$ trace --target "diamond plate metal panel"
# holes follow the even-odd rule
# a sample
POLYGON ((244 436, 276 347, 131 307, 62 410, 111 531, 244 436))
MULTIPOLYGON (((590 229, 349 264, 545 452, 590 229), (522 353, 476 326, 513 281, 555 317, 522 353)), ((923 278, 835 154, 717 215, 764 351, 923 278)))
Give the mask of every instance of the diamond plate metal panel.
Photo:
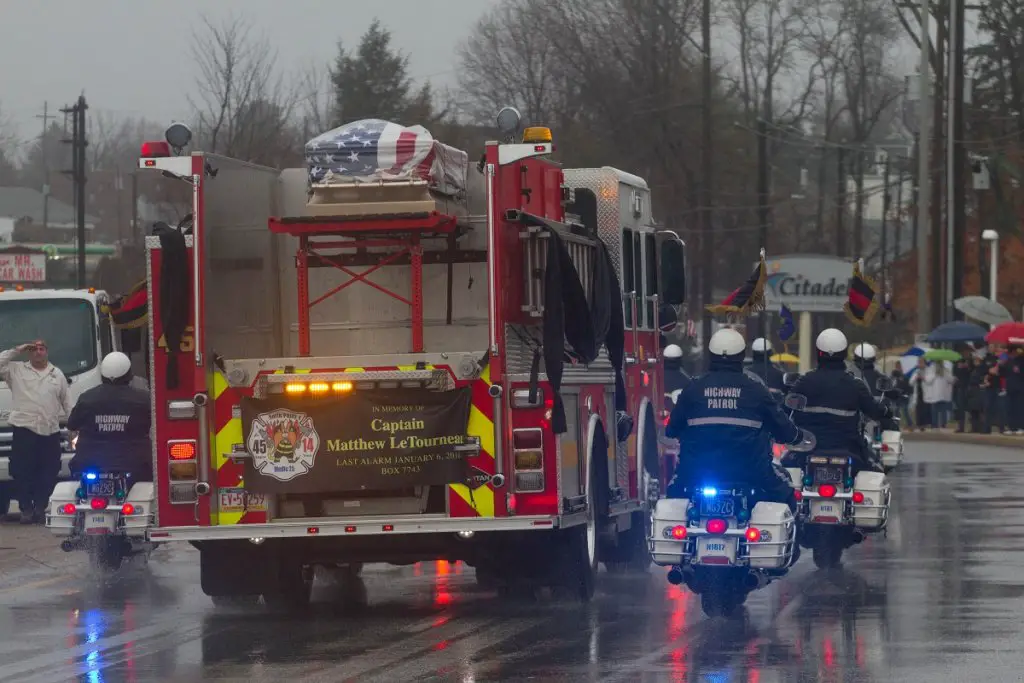
POLYGON ((608 247, 617 275, 621 282, 622 274, 621 260, 622 256, 621 236, 622 230, 621 220, 620 185, 620 176, 616 170, 609 168, 594 168, 590 169, 564 169, 565 184, 572 189, 588 189, 594 192, 597 198, 598 236, 608 247))

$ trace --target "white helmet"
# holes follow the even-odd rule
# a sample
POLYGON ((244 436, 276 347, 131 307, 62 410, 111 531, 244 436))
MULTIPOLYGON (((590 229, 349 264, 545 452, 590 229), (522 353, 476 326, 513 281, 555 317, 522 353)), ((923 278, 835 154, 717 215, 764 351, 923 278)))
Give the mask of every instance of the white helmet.
POLYGON ((840 354, 844 354, 848 347, 848 342, 846 336, 839 330, 835 328, 829 328, 822 331, 818 336, 816 340, 816 348, 821 353, 831 355, 840 354))
POLYGON ((128 356, 124 353, 115 351, 110 353, 104 357, 101 363, 100 371, 103 378, 112 381, 121 379, 131 372, 131 362, 128 356))
POLYGON ((759 337, 753 341, 751 348, 752 352, 760 354, 769 353, 772 351, 772 344, 767 338, 759 337))
POLYGON ((871 361, 875 360, 877 352, 875 347, 873 345, 866 343, 860 343, 855 345, 854 350, 854 354, 855 358, 866 361, 871 361))
POLYGON ((742 355, 745 351, 746 347, 745 339, 740 333, 733 329, 729 328, 725 328, 714 333, 709 342, 708 349, 712 355, 725 357, 742 355))
POLYGON ((677 359, 682 357, 683 352, 680 346, 675 344, 670 344, 663 349, 663 354, 664 358, 673 359, 677 359))

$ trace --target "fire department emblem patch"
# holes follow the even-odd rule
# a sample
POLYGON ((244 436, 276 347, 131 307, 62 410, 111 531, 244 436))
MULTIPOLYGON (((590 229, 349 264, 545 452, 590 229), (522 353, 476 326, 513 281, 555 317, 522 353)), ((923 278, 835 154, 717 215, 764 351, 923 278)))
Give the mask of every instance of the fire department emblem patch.
POLYGON ((255 469, 261 474, 282 481, 288 481, 307 473, 312 469, 321 442, 311 416, 284 409, 258 414, 252 423, 247 441, 247 448, 252 458, 255 469))

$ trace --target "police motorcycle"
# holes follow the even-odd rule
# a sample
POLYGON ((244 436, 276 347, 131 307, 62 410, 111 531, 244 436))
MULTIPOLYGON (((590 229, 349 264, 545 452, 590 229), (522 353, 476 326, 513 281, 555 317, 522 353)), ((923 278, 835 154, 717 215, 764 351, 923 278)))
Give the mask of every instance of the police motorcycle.
MULTIPOLYGON (((801 546, 812 550, 814 563, 820 570, 838 567, 845 549, 862 542, 867 534, 885 531, 892 489, 884 474, 872 471, 862 471, 854 475, 854 460, 852 454, 842 451, 815 451, 811 448, 803 468, 786 467, 798 502, 798 518, 801 524, 801 546)), ((806 407, 806 397, 796 394, 789 394, 785 405, 792 410, 799 411, 806 407)), ((786 386, 795 386, 798 377, 786 375, 786 386)))
POLYGON ((140 480, 137 460, 128 462, 123 458, 122 447, 137 452, 148 463, 147 446, 139 441, 137 434, 126 431, 121 438, 118 430, 111 430, 112 439, 97 439, 90 431, 110 417, 124 418, 118 425, 126 425, 142 412, 146 418, 138 429, 148 431, 149 408, 147 394, 130 387, 130 360, 124 353, 112 352, 102 360, 100 367, 105 383, 87 391, 80 396, 68 420, 69 428, 82 430, 82 437, 89 435, 88 447, 74 436, 76 455, 70 465, 78 480, 59 482, 51 494, 45 524, 52 534, 61 538, 61 547, 66 553, 85 549, 94 570, 116 571, 127 558, 140 555, 147 559, 155 545, 147 540, 147 533, 155 519, 155 487, 152 481, 140 480), (108 406, 116 412, 104 412, 108 406))
MULTIPOLYGON (((668 581, 674 585, 684 584, 693 592, 700 595, 702 609, 708 617, 729 616, 742 606, 750 593, 787 574, 797 548, 797 522, 787 504, 759 500, 757 491, 746 485, 738 485, 728 482, 700 482, 686 487, 681 498, 661 498, 654 507, 649 542, 654 563, 671 568, 667 575, 668 581)), ((815 446, 814 436, 805 430, 801 443, 790 447, 796 452, 810 452, 815 446)))
MULTIPOLYGON (((864 438, 867 446, 883 466, 887 475, 896 469, 902 464, 904 457, 904 443, 901 430, 883 430, 878 422, 871 420, 864 420, 864 438)), ((895 390, 894 382, 888 377, 879 377, 876 383, 876 390, 884 396, 891 397, 895 390)), ((890 418, 895 425, 900 426, 900 419, 894 416, 890 418)))
POLYGON ((153 482, 132 482, 129 474, 118 472, 102 472, 92 469, 81 473, 78 481, 59 482, 53 492, 45 521, 52 534, 62 539, 60 548, 66 552, 83 550, 88 553, 90 564, 95 570, 116 571, 126 559, 135 556, 148 556, 156 546, 145 538, 154 521, 155 501, 153 482))

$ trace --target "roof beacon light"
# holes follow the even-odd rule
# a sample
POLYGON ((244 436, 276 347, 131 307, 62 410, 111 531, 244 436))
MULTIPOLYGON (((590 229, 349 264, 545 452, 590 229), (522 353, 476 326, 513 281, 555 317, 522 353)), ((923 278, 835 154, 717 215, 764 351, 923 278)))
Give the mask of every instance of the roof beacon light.
POLYGON ((551 129, 544 127, 529 127, 524 130, 523 137, 523 143, 550 143, 553 139, 551 129))
POLYGON ((165 141, 150 141, 142 143, 140 154, 141 158, 166 158, 172 156, 170 144, 165 141))

